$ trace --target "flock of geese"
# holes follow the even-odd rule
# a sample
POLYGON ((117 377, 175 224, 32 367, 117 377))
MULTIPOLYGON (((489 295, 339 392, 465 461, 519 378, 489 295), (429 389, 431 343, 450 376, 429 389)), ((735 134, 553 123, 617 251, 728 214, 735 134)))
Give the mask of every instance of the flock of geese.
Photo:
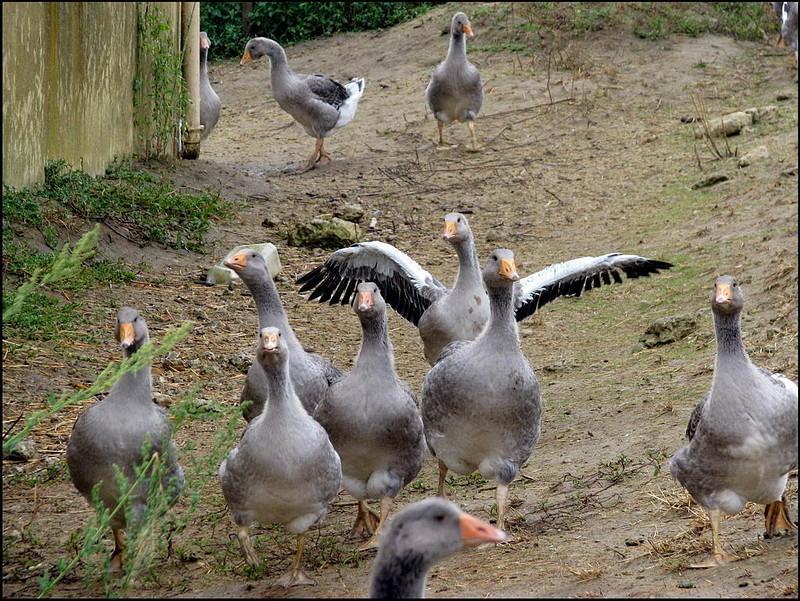
MULTIPOLYGON (((369 583, 371 597, 423 597, 427 572, 434 562, 466 546, 504 542, 509 486, 532 453, 540 435, 543 405, 534 369, 521 351, 517 323, 554 299, 670 269, 671 263, 618 253, 572 259, 520 279, 512 250, 496 248, 481 265, 466 215, 447 213, 442 237, 458 255, 458 275, 449 289, 405 253, 382 241, 362 242, 335 252, 297 281, 310 300, 351 306, 362 328, 362 341, 352 371, 346 375, 322 356, 306 351, 293 331, 263 257, 253 250, 242 250, 224 263, 242 279, 256 303, 259 324, 256 354, 239 397, 248 426, 219 468, 219 480, 245 561, 256 567, 260 562, 248 532, 253 522, 283 524, 298 540, 291 568, 276 583, 285 586, 314 583, 301 567, 306 532, 325 517, 328 506, 342 488, 359 502, 352 533, 367 539, 360 548, 379 547, 369 583), (387 325, 387 305, 418 328, 430 369, 423 381, 420 399, 397 375, 387 325), (464 513, 446 498, 445 479, 447 472, 478 473, 496 483, 497 527, 464 513), (417 476, 429 453, 439 461, 438 497, 410 504, 388 520, 395 496, 417 476), (369 499, 381 502, 378 514, 368 506, 369 499)), ((751 363, 741 339, 742 290, 734 278, 724 275, 714 282, 711 301, 717 346, 711 390, 692 412, 685 445, 670 459, 671 473, 711 516, 713 548, 709 559, 695 567, 718 565, 729 559, 719 542, 720 515, 740 512, 747 501, 765 504, 766 536, 794 528, 784 496, 788 475, 797 465, 797 384, 751 363)), ((104 399, 86 409, 77 420, 67 446, 67 464, 75 486, 89 501, 96 487, 105 506, 113 510, 122 495, 114 470, 134 479, 145 439, 167 467, 162 484, 175 502, 185 483, 166 413, 153 402, 150 365, 123 376, 104 399)), ((281 47, 270 39, 250 39, 241 62, 268 55, 275 98, 317 141, 308 167, 330 156, 322 146, 326 136, 352 119, 365 84, 362 78, 343 86, 324 76, 294 74, 281 47)), ((440 128, 452 121, 467 121, 477 148, 473 122, 483 100, 479 74, 466 58, 464 37, 473 34, 467 15, 458 12, 452 19, 448 57, 435 70, 426 96, 440 128)), ((132 510, 115 514, 111 523, 115 544, 110 569, 123 567, 124 529, 147 512, 147 481, 129 494, 132 510)), ((115 335, 128 357, 149 340, 147 323, 135 308, 125 307, 117 313, 115 335)), ((203 37, 203 64, 208 48, 207 35, 203 37)), ((217 120, 206 122, 206 136, 217 120)), ((200 87, 210 87, 206 73, 200 87)))

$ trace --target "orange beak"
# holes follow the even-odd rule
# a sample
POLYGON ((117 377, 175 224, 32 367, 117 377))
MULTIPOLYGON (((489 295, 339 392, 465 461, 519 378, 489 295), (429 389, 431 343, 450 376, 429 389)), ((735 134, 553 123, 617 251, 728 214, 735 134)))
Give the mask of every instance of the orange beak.
POLYGON ((119 341, 124 349, 129 348, 135 341, 135 335, 134 328, 132 323, 121 323, 119 326, 119 341))
POLYGON ((466 546, 477 546, 484 543, 493 542, 497 543, 506 540, 507 536, 505 532, 495 528, 487 523, 466 513, 462 512, 459 518, 460 529, 463 543, 466 546))
POLYGON ((366 310, 373 307, 374 303, 373 294, 370 292, 358 292, 357 295, 357 307, 359 311, 366 310))
POLYGON ((515 281, 519 280, 519 276, 516 269, 515 263, 513 259, 501 259, 500 262, 499 275, 505 278, 510 280, 515 281))
POLYGON ((447 240, 455 236, 456 232, 456 223, 452 221, 446 221, 444 230, 443 234, 443 238, 447 240))
POLYGON ((241 271, 246 267, 247 263, 247 259, 245 254, 242 250, 236 254, 223 262, 225 266, 237 272, 241 271))
POLYGON ((732 297, 732 293, 731 286, 727 284, 719 284, 715 286, 715 302, 718 304, 723 304, 730 303, 732 297))
POLYGON ((277 350, 279 346, 279 338, 277 334, 273 333, 263 333, 262 336, 262 342, 263 350, 267 352, 273 352, 277 350))
POLYGON ((252 59, 250 52, 246 50, 243 55, 242 59, 240 61, 240 65, 244 65, 251 61, 252 59))
POLYGON ((463 27, 463 32, 469 37, 473 37, 473 31, 470 24, 466 23, 463 27))

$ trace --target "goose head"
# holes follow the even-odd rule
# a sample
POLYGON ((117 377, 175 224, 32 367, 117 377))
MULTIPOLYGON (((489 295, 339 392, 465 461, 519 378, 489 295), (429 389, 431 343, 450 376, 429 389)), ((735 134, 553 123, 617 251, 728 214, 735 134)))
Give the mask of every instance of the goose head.
POLYGON ((265 327, 259 331, 259 342, 257 351, 259 362, 266 367, 278 367, 286 363, 287 357, 287 348, 279 329, 275 327, 265 327))
POLYGON ((472 234, 468 221, 465 215, 453 212, 446 215, 444 219, 445 223, 444 230, 442 235, 443 239, 455 246, 471 238, 472 234))
POLYGON ((358 284, 353 302, 353 306, 356 314, 362 319, 373 319, 385 314, 385 309, 386 305, 378 287, 374 282, 363 282, 358 284))
POLYGON ((276 42, 267 38, 259 37, 249 40, 246 46, 240 65, 244 65, 251 61, 267 55, 272 61, 284 54, 282 47, 276 42))
POLYGON ((261 254, 251 249, 244 249, 223 261, 223 265, 231 269, 245 282, 252 282, 263 276, 265 271, 268 272, 265 260, 261 254))
POLYGON ((726 315, 732 315, 741 312, 744 306, 744 296, 740 287, 737 281, 734 277, 727 275, 719 276, 715 281, 712 298, 712 311, 719 314, 726 315))
POLYGON ((469 37, 473 37, 473 31, 468 17, 463 12, 458 12, 453 16, 451 24, 451 35, 460 35, 465 34, 469 37))
POLYGON ((512 286, 519 278, 517 270, 513 251, 506 249, 497 249, 491 253, 486 262, 483 272, 483 276, 484 282, 487 288, 499 288, 512 286))
POLYGON ((118 310, 115 328, 115 338, 121 345, 126 355, 129 356, 133 354, 145 343, 149 340, 149 334, 147 325, 143 317, 141 317, 137 309, 130 307, 124 307, 118 310))

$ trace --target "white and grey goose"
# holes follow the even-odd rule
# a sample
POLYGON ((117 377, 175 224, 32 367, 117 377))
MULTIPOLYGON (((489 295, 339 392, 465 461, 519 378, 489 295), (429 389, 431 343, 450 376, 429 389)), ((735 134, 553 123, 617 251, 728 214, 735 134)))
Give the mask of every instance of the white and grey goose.
POLYGON ((314 417, 326 430, 341 459, 343 488, 359 501, 359 511, 354 532, 368 530, 373 536, 361 548, 376 547, 380 531, 387 518, 394 498, 420 471, 427 453, 422 421, 414 394, 395 372, 393 351, 389 336, 385 302, 374 282, 359 283, 353 307, 362 327, 362 343, 352 371, 331 385, 325 398, 318 406, 314 417), (366 499, 381 499, 380 519, 376 522, 366 503, 366 499))
POLYGON ((478 69, 466 57, 466 36, 472 37, 473 33, 470 21, 464 13, 458 12, 452 17, 448 52, 446 59, 436 67, 426 90, 427 103, 437 121, 439 145, 443 145, 443 126, 454 121, 466 122, 470 130, 473 150, 479 149, 474 123, 483 102, 483 86, 478 69))
MULTIPOLYGON (((458 213, 445 215, 444 239, 454 245, 459 261, 459 270, 453 288, 449 289, 406 254, 389 244, 377 241, 358 243, 332 253, 325 262, 299 278, 300 293, 310 291, 309 300, 346 305, 351 303, 356 284, 360 281, 373 281, 379 286, 388 304, 407 320, 418 327, 428 362, 433 365, 444 346, 456 340, 474 340, 489 320, 489 309, 472 232, 465 215, 458 213)), ((634 255, 612 253, 594 257, 583 257, 552 265, 526 277, 515 285, 514 310, 517 321, 527 318, 544 305, 562 296, 580 296, 582 292, 606 284, 621 283, 623 274, 632 279, 649 275, 671 267, 670 263, 634 255)))
POLYGON ((782 7, 781 26, 781 37, 795 52, 795 62, 797 67, 798 53, 798 2, 784 2, 782 7))
POLYGON ((316 142, 315 148, 307 162, 307 168, 313 168, 317 162, 324 158, 331 160, 331 155, 323 149, 324 139, 337 128, 345 126, 352 121, 356 113, 359 100, 365 91, 365 80, 357 77, 344 86, 327 76, 318 74, 307 75, 295 73, 289 66, 285 51, 276 41, 267 38, 259 37, 248 41, 240 64, 244 65, 250 61, 267 55, 271 63, 270 79, 273 96, 280 107, 294 118, 316 142))
POLYGON ((713 550, 709 559, 691 567, 712 567, 733 558, 723 550, 719 540, 720 514, 736 514, 743 509, 747 501, 765 504, 765 528, 767 537, 774 535, 778 529, 796 529, 789 516, 784 496, 789 472, 797 467, 798 449, 798 385, 783 376, 755 366, 749 358, 742 341, 740 320, 744 304, 743 292, 734 277, 722 276, 715 281, 711 304, 716 334, 717 346, 711 390, 692 412, 686 432, 687 442, 669 461, 672 475, 711 516, 713 550))
POLYGON ((439 494, 444 497, 444 481, 448 469, 463 475, 478 470, 483 477, 497 482, 496 496, 498 512, 497 527, 503 529, 507 503, 508 487, 532 452, 540 434, 542 407, 538 383, 532 367, 521 351, 514 311, 513 286, 518 279, 513 252, 507 249, 497 249, 489 256, 483 271, 484 282, 488 291, 491 309, 490 322, 474 341, 456 341, 444 348, 437 362, 424 378, 420 407, 428 446, 440 462, 439 494))
MULTIPOLYGON (((91 503, 93 488, 99 484, 100 499, 109 511, 114 511, 121 500, 121 495, 114 469, 115 465, 126 478, 129 485, 133 484, 137 477, 136 469, 149 462, 157 452, 164 468, 162 484, 172 503, 176 501, 184 485, 184 471, 177 461, 177 452, 171 437, 171 425, 163 409, 153 402, 151 368, 149 364, 122 376, 102 400, 86 409, 77 419, 67 445, 66 459, 71 478, 78 491, 91 503), (150 441, 148 454, 143 457, 142 452, 146 440, 150 441)), ((133 356, 149 339, 149 332, 145 321, 136 309, 124 306, 117 313, 115 336, 122 346, 125 357, 133 356)), ((114 513, 109 522, 116 542, 109 569, 116 571, 122 568, 124 544, 122 530, 130 526, 124 506, 114 513)), ((144 478, 129 496, 131 510, 128 514, 134 520, 140 520, 146 512, 150 487, 149 478, 144 478)))
POLYGON ((433 564, 455 553, 464 547, 472 547, 487 543, 497 543, 506 540, 506 533, 462 511, 453 503, 443 499, 433 498, 416 502, 405 507, 392 519, 388 528, 381 537, 379 550, 371 571, 369 598, 394 599, 424 598, 427 575, 433 564))
POLYGON ((204 127, 201 136, 201 140, 207 138, 215 127, 219 119, 221 107, 221 102, 218 96, 212 87, 209 80, 207 63, 208 51, 210 47, 210 41, 206 32, 200 32, 200 79, 199 83, 200 99, 200 122, 204 127))
MULTIPOLYGON (((224 262, 225 266, 235 271, 251 292, 258 312, 260 329, 271 324, 281 329, 284 342, 290 350, 289 361, 291 366, 290 375, 294 389, 306 410, 312 414, 325 395, 331 383, 341 376, 341 372, 331 362, 317 354, 307 352, 297 338, 290 326, 277 289, 267 268, 263 256, 251 249, 244 249, 224 262)), ((253 401, 243 411, 243 416, 248 421, 261 414, 263 406, 269 395, 269 391, 263 369, 255 361, 248 369, 246 380, 240 395, 240 402, 253 401)))
POLYGON ((258 361, 265 374, 269 388, 270 398, 262 413, 248 425, 239 443, 221 464, 219 470, 220 483, 237 529, 237 535, 244 558, 252 567, 260 564, 249 535, 249 527, 255 520, 262 524, 280 523, 297 536, 297 551, 289 571, 275 583, 284 586, 315 584, 301 568, 305 531, 325 517, 328 504, 338 494, 341 478, 340 460, 325 431, 304 409, 292 387, 289 358, 292 350, 278 327, 261 328, 258 361))

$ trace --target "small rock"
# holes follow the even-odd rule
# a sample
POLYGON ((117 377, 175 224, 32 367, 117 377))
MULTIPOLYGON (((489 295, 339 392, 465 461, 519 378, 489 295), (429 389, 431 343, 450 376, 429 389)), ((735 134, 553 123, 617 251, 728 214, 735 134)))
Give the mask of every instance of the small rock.
POLYGON ((261 225, 268 228, 277 226, 279 224, 278 220, 271 216, 266 216, 262 222, 261 225))
POLYGON ((645 539, 643 538, 628 538, 624 541, 626 546, 638 546, 644 543, 645 539))
POLYGON ((241 352, 238 354, 228 358, 228 363, 240 372, 245 375, 248 371, 250 366, 253 362, 255 357, 247 352, 241 352))
POLYGON ((650 348, 671 343, 686 337, 694 331, 697 327, 697 322, 694 316, 687 315, 681 316, 673 316, 661 318, 657 320, 649 326, 640 338, 641 345, 645 348, 650 348))
POLYGON ((368 229, 373 230, 377 229, 377 219, 376 217, 372 217, 369 222, 368 229))
POLYGON ((797 174, 797 168, 795 165, 794 167, 790 167, 785 169, 781 172, 781 175, 787 177, 795 177, 797 174))
MULTIPOLYGON (((743 128, 752 124, 754 120, 753 114, 743 111, 739 111, 722 116, 708 121, 708 130, 711 136, 729 136, 738 134, 743 128)), ((705 134, 705 128, 699 125, 695 130, 695 138, 702 138, 705 134)))
POLYGON ((689 581, 681 581, 677 583, 677 587, 683 589, 691 589, 695 588, 695 584, 693 582, 689 581))
MULTIPOLYGON (((251 249, 261 254, 264 258, 268 269, 272 278, 275 278, 281 270, 281 265, 277 249, 274 244, 268 242, 262 243, 241 245, 237 246, 227 253, 223 260, 226 260, 242 250, 247 249, 251 249)), ((207 275, 206 282, 209 284, 228 284, 233 281, 239 279, 238 275, 232 270, 224 266, 222 261, 210 269, 207 275)))
POLYGON ((36 446, 31 437, 25 437, 17 443, 17 444, 7 455, 4 451, 4 459, 7 459, 17 461, 29 461, 37 456, 36 446))
POLYGON ((757 161, 769 158, 769 152, 766 146, 758 146, 747 153, 739 159, 738 164, 740 168, 748 166, 757 161))
POLYGON ((287 243, 291 246, 299 246, 338 249, 359 241, 358 227, 355 223, 338 218, 327 213, 314 218, 307 222, 297 223, 289 227, 286 232, 287 243))
POLYGON ((752 123, 756 123, 765 118, 765 117, 778 110, 778 107, 774 105, 769 105, 761 107, 753 107, 745 110, 744 112, 752 116, 752 123))
POLYGON ((363 207, 361 204, 354 202, 349 202, 344 204, 334 211, 334 215, 344 220, 359 223, 364 216, 365 212, 363 207))
POLYGON ((776 101, 780 101, 778 102, 790 100, 793 96, 792 96, 791 92, 785 91, 783 92, 779 92, 776 96, 776 101))
POLYGON ((691 188, 694 190, 709 187, 728 180, 731 179, 727 175, 720 173, 715 173, 706 177, 692 185, 691 188))

